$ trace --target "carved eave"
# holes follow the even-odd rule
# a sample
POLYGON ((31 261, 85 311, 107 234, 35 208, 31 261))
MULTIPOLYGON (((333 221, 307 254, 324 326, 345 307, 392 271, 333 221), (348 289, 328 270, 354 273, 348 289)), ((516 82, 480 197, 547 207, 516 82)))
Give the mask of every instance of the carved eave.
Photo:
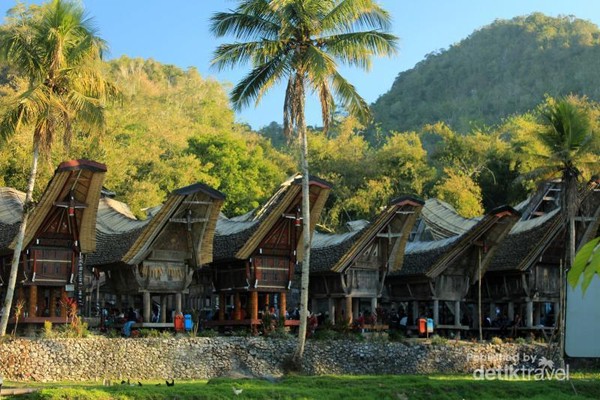
MULTIPOLYGON (((425 275, 430 278, 436 278, 471 250, 477 249, 477 251, 481 250, 481 273, 484 274, 499 244, 508 234, 520 217, 520 213, 509 206, 504 206, 496 209, 489 213, 471 229, 464 234, 426 271, 425 275)), ((471 268, 471 271, 465 271, 465 274, 470 277, 472 282, 476 281, 477 277, 475 273, 480 266, 476 265, 471 268)), ((475 264, 480 264, 478 259, 475 264)))
POLYGON ((131 265, 137 265, 147 258, 152 256, 153 252, 167 252, 171 250, 170 246, 180 245, 183 240, 185 244, 185 252, 178 248, 172 248, 176 258, 183 262, 190 262, 194 269, 212 261, 212 249, 215 227, 224 199, 223 194, 205 185, 198 183, 173 192, 158 212, 146 226, 122 259, 124 263, 131 265))
POLYGON ((417 198, 407 196, 393 200, 389 206, 382 212, 372 224, 370 224, 350 248, 338 261, 331 269, 334 272, 344 272, 348 270, 367 248, 379 240, 387 240, 389 249, 386 262, 386 272, 395 271, 401 268, 404 255, 404 250, 410 233, 424 204, 423 201, 417 198))
MULTIPOLYGON (((299 209, 301 205, 301 176, 297 175, 288 183, 283 185, 280 189, 263 208, 256 214, 259 220, 259 224, 250 237, 235 255, 235 258, 243 260, 249 258, 256 250, 280 220, 282 218, 287 218, 291 211, 299 209)), ((312 234, 321 214, 331 189, 331 185, 324 181, 312 176, 309 182, 310 202, 310 229, 312 234)), ((302 261, 303 253, 302 241, 298 240, 296 251, 298 261, 302 261)))
MULTIPOLYGON (((106 171, 106 165, 87 160, 72 160, 60 164, 37 205, 29 216, 22 248, 29 246, 36 236, 48 230, 53 223, 56 229, 61 230, 66 226, 69 232, 74 235, 73 239, 78 241, 80 252, 85 253, 90 253, 96 250, 96 219, 100 195, 106 171)), ((16 246, 16 237, 10 245, 11 250, 16 246)))

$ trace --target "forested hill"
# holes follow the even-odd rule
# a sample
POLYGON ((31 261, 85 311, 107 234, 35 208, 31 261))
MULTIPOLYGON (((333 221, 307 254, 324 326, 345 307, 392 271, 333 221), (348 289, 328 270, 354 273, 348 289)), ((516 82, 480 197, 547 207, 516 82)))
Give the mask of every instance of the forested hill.
POLYGON ((526 112, 542 102, 546 94, 557 96, 571 93, 588 96, 592 100, 600 101, 600 31, 595 24, 570 16, 555 18, 535 13, 529 16, 497 21, 475 32, 465 39, 446 50, 430 54, 412 69, 399 74, 389 92, 381 96, 373 106, 375 121, 380 124, 383 131, 406 131, 420 128, 424 124, 444 121, 458 131, 467 132, 473 124, 486 125, 495 124, 507 115, 526 112))

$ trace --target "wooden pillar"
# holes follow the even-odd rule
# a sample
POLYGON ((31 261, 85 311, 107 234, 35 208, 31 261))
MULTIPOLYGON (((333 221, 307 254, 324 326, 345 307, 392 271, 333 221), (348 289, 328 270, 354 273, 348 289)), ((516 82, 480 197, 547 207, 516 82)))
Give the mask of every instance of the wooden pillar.
POLYGON ((287 304, 287 293, 285 292, 280 292, 279 310, 280 318, 281 320, 285 320, 286 316, 287 304))
POLYGON ((439 301, 440 300, 437 299, 433 300, 433 316, 434 326, 438 327, 437 326, 439 323, 439 301))
POLYGON ((533 304, 534 308, 534 325, 537 326, 541 324, 541 309, 542 303, 535 303, 533 304))
POLYGON ((143 321, 146 322, 150 322, 151 320, 151 295, 149 291, 145 291, 144 293, 143 291, 143 321))
POLYGON ((559 302, 555 302, 554 305, 554 321, 553 326, 555 327, 559 326, 559 321, 558 319, 560 318, 562 311, 561 309, 560 311, 560 304, 559 302))
POLYGON ((249 294, 249 311, 250 319, 254 320, 258 319, 258 292, 252 290, 249 294))
POLYGON ((514 304, 512 301, 508 303, 507 317, 510 322, 514 321, 514 304))
POLYGON ((496 320, 496 305, 494 302, 490 302, 489 315, 490 318, 493 322, 495 318, 496 320))
POLYGON ((371 310, 372 315, 376 315, 376 310, 378 305, 378 301, 377 297, 372 297, 371 300, 371 310))
POLYGON ((358 317, 358 314, 364 310, 360 310, 360 299, 356 298, 353 298, 352 301, 352 307, 353 315, 353 319, 358 317))
POLYGON ((220 321, 224 321, 225 319, 225 309, 226 305, 225 296, 223 293, 219 293, 219 301, 218 320, 220 321))
POLYGON ((353 300, 351 296, 347 296, 346 299, 345 309, 346 313, 346 319, 349 324, 351 324, 353 321, 353 310, 352 306, 353 304, 353 300))
POLYGON ((176 314, 181 313, 183 312, 182 303, 182 294, 181 292, 177 292, 175 295, 175 308, 176 314))
POLYGON ((64 301, 67 297, 65 288, 66 287, 62 286, 60 292, 60 317, 65 317, 67 316, 67 312, 66 305, 64 301))
POLYGON ((526 327, 531 328, 533 325, 533 303, 531 300, 527 300, 526 307, 526 317, 525 321, 526 323, 526 327))
POLYGON ((419 302, 416 300, 415 299, 412 303, 412 321, 410 321, 409 320, 408 325, 412 325, 416 324, 416 321, 419 317, 420 319, 419 306, 419 302))
POLYGON ((329 319, 331 323, 335 325, 335 320, 336 310, 335 303, 335 299, 331 298, 329 298, 328 301, 328 307, 329 319))
POLYGON ((460 326, 461 324, 461 301, 455 301, 454 304, 454 310, 455 326, 460 326))
POLYGON ((29 286, 29 302, 28 313, 29 317, 35 317, 38 303, 37 288, 36 284, 31 286, 29 286))
MULTIPOLYGON (((115 307, 117 308, 119 312, 125 312, 125 310, 123 310, 123 306, 122 297, 120 294, 117 294, 116 297, 115 307)), ((61 295, 62 297, 62 294, 61 295)))
POLYGON ((167 318, 167 296, 165 295, 161 295, 160 298, 161 307, 160 312, 160 322, 162 323, 166 323, 167 318))
POLYGON ((45 290, 38 287, 37 303, 36 312, 36 316, 44 316, 44 314, 46 310, 46 303, 45 290))
POLYGON ((55 317, 56 315, 56 290, 53 288, 50 289, 49 298, 49 309, 50 317, 55 317))
POLYGON ((234 293, 234 308, 232 318, 234 320, 241 320, 241 301, 239 292, 234 293))

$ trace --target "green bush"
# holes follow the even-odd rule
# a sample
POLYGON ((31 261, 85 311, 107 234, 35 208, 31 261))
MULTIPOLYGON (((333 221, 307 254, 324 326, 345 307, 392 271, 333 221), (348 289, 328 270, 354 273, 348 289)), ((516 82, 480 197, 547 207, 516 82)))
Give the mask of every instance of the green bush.
POLYGON ((389 340, 392 341, 402 341, 407 338, 406 337, 404 333, 400 330, 396 330, 390 330, 389 335, 389 340))
POLYGON ((447 338, 437 335, 432 335, 431 338, 431 344, 434 345, 443 345, 447 344, 448 340, 447 338))
POLYGON ((162 335, 160 331, 155 329, 151 329, 143 328, 139 330, 139 337, 146 338, 144 337, 151 338, 160 338, 162 335))
POLYGON ((500 345, 504 343, 502 338, 498 337, 492 337, 490 341, 490 343, 496 345, 500 345))
POLYGON ((199 331, 197 336, 200 337, 214 337, 218 336, 218 332, 214 330, 210 329, 205 329, 201 331, 199 331))
POLYGON ((317 329, 312 338, 316 340, 333 340, 338 339, 338 333, 331 329, 320 328, 322 329, 317 329))

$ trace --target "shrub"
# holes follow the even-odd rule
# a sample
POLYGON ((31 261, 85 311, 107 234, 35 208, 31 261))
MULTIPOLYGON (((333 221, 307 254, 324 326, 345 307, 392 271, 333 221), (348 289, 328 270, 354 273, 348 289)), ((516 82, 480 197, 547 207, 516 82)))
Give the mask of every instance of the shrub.
POLYGON ((50 338, 55 337, 55 333, 53 330, 53 325, 51 321, 44 321, 42 336, 46 338, 50 338))
POLYGON ((433 335, 431 338, 431 344, 434 345, 443 345, 447 344, 448 339, 444 337, 437 335, 433 335))
POLYGON ((515 343, 521 345, 526 344, 527 342, 524 338, 520 337, 519 337, 515 339, 515 343))
POLYGON ((392 341, 403 341, 406 337, 404 333, 400 330, 390 330, 389 335, 389 340, 392 341))
POLYGON ((218 336, 218 332, 214 330, 210 329, 206 329, 201 331, 199 331, 197 336, 200 337, 214 337, 218 336))
POLYGON ((496 345, 500 345, 504 343, 502 338, 498 337, 492 337, 490 341, 492 345, 493 344, 496 345))
POLYGON ((139 330, 139 337, 146 338, 160 338, 161 336, 161 332, 159 331, 160 330, 143 328, 139 330))
POLYGON ((289 334, 286 332, 285 327, 282 326, 278 326, 276 329, 269 333, 268 337, 273 338, 280 339, 284 339, 289 337, 289 334))
POLYGON ((318 329, 314 334, 312 337, 316 340, 333 340, 338 338, 338 336, 337 332, 331 329, 318 329))

